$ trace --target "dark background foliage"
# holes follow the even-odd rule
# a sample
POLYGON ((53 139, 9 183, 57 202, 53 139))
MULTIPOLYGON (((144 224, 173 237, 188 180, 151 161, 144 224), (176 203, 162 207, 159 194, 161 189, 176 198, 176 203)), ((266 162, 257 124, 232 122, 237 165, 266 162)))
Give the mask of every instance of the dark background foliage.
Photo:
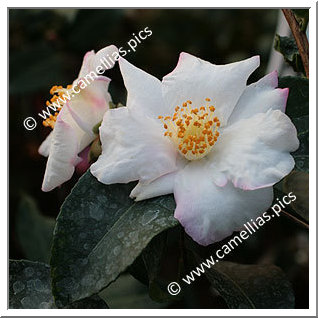
MULTIPOLYGON (((20 10, 9 10, 9 80, 10 84, 9 123, 9 186, 10 220, 9 255, 11 259, 48 260, 35 254, 47 248, 45 244, 40 245, 39 250, 26 253, 28 246, 27 240, 34 232, 39 233, 42 229, 32 227, 33 222, 23 219, 25 206, 29 204, 25 194, 34 199, 40 212, 36 212, 32 218, 44 217, 56 217, 62 203, 79 177, 77 172, 69 182, 49 193, 42 193, 41 186, 46 160, 38 154, 38 147, 50 130, 40 125, 33 131, 27 131, 23 126, 23 119, 29 116, 38 119, 37 113, 42 110, 49 95, 50 86, 70 84, 77 76, 84 54, 92 48, 96 51, 110 44, 127 47, 127 42, 133 37, 131 33, 136 33, 148 26, 154 33, 138 46, 135 52, 130 53, 125 57, 131 62, 157 77, 161 78, 175 67, 180 52, 185 51, 217 64, 232 62, 249 57, 256 54, 261 56, 261 66, 251 77, 252 82, 264 75, 275 33, 278 10, 149 10, 126 9, 122 10, 20 10)), ((282 216, 264 227, 231 254, 227 260, 247 264, 275 264, 283 269, 292 283, 296 298, 296 308, 308 308, 308 236, 306 230, 282 216)), ((224 301, 215 299, 212 305, 209 298, 204 294, 204 280, 201 285, 193 284, 197 297, 192 303, 187 305, 180 303, 180 307, 197 307, 200 298, 200 307, 225 307, 224 301)), ((114 102, 125 102, 125 93, 117 65, 114 69, 105 74, 113 79, 110 89, 114 102)), ((51 219, 44 219, 47 231, 52 228, 51 219)), ((41 241, 41 234, 36 239, 41 241)))

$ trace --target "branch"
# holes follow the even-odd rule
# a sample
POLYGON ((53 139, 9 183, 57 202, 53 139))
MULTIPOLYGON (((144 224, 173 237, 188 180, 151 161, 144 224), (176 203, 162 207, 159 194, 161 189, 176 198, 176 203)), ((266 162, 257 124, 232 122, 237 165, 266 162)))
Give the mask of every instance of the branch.
POLYGON ((309 225, 306 223, 295 217, 287 212, 283 210, 280 211, 286 216, 298 223, 300 224, 304 227, 308 229, 309 229, 309 225))
POLYGON ((300 27, 293 13, 290 9, 282 9, 282 10, 287 21, 289 25, 293 35, 296 41, 297 46, 303 63, 307 79, 308 77, 309 79, 309 45, 307 37, 305 33, 300 30, 300 27))

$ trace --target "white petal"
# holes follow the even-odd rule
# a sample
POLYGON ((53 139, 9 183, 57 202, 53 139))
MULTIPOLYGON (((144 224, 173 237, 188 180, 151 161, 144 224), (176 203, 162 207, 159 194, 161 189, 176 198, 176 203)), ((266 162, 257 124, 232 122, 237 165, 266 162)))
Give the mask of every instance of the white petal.
POLYGON ((225 65, 215 65, 205 61, 186 53, 181 53, 179 59, 178 64, 174 71, 163 78, 163 94, 166 101, 172 108, 188 100, 192 100, 192 105, 199 107, 205 103, 205 98, 210 98, 212 105, 216 107, 215 115, 219 117, 221 121, 221 126, 225 125, 237 102, 246 87, 246 82, 249 76, 259 65, 259 57, 257 56, 238 62, 225 65))
MULTIPOLYGON (((70 112, 70 108, 65 105, 61 110, 58 116, 58 120, 59 119, 67 124, 73 129, 76 134, 77 138, 77 141, 79 145, 79 152, 80 152, 85 148, 95 139, 95 135, 93 133, 89 133, 81 128, 73 117, 74 113, 72 115, 70 112)), ((56 129, 54 128, 53 132, 56 129)))
POLYGON ((76 132, 70 125, 63 121, 60 116, 57 120, 53 131, 52 142, 49 157, 47 162, 46 169, 42 186, 42 190, 46 192, 51 190, 68 180, 72 177, 74 170, 75 166, 80 160, 77 155, 79 151, 78 137, 76 132))
POLYGON ((190 235, 195 241, 202 245, 207 245, 221 240, 242 228, 247 221, 258 216, 267 210, 273 199, 273 192, 272 188, 266 188, 252 191, 248 191, 235 188, 230 182, 224 187, 217 187, 214 183, 208 169, 202 162, 193 162, 187 166, 176 176, 174 193, 177 206, 175 212, 175 216, 185 228, 186 233, 190 235))
POLYGON ((248 86, 243 93, 234 109, 234 110, 229 119, 228 124, 229 125, 241 119, 248 118, 258 113, 266 113, 269 109, 278 110, 285 112, 286 105, 288 94, 289 89, 287 88, 282 89, 276 88, 278 84, 278 79, 276 70, 259 80, 259 81, 248 86))
POLYGON ((136 186, 132 191, 130 195, 130 197, 135 199, 135 201, 139 201, 159 196, 168 194, 173 193, 175 176, 176 176, 177 172, 173 172, 162 176, 148 184, 146 183, 139 182, 136 186))
POLYGON ((113 57, 114 57, 114 54, 118 53, 118 50, 116 46, 112 45, 111 45, 102 49, 95 54, 93 50, 86 53, 83 59, 83 62, 78 77, 80 78, 84 77, 93 71, 97 74, 96 67, 100 66, 104 69, 102 70, 110 69, 113 67, 116 61, 113 57))
POLYGON ((299 145, 296 128, 285 114, 278 110, 270 110, 266 113, 259 113, 247 119, 243 119, 226 128, 222 131, 218 140, 207 157, 211 160, 211 168, 215 173, 214 177, 218 180, 221 179, 221 175, 232 181, 235 187, 251 190, 271 186, 279 181, 293 169, 294 165, 294 161, 290 153, 296 150, 299 145))
POLYGON ((40 155, 47 157, 49 156, 50 149, 51 145, 53 132, 51 131, 50 133, 42 143, 39 148, 38 150, 40 155))
POLYGON ((149 182, 165 174, 176 170, 176 160, 177 152, 175 148, 168 139, 163 136, 163 129, 158 121, 145 116, 134 111, 130 111, 126 106, 121 108, 109 110, 105 115, 100 130, 100 134, 102 145, 102 154, 98 159, 91 167, 92 174, 101 182, 106 184, 117 183, 126 183, 135 180, 139 180, 143 182, 149 182))
POLYGON ((92 130, 95 125, 102 120, 104 114, 108 109, 111 98, 108 92, 109 81, 111 80, 105 77, 101 76, 96 79, 88 86, 82 90, 81 90, 79 94, 74 96, 70 101, 65 104, 68 110, 79 127, 87 133, 91 135, 93 134, 92 130))
POLYGON ((120 56, 117 47, 113 45, 110 45, 100 50, 96 53, 95 60, 95 70, 98 65, 102 66, 104 70, 111 69, 120 56))
POLYGON ((128 93, 127 98, 127 102, 126 104, 129 109, 137 111, 145 114, 151 117, 156 118, 160 115, 170 115, 171 111, 164 102, 162 95, 162 85, 160 81, 156 78, 131 64, 123 58, 119 58, 119 63, 120 69, 123 77, 124 83, 128 93))

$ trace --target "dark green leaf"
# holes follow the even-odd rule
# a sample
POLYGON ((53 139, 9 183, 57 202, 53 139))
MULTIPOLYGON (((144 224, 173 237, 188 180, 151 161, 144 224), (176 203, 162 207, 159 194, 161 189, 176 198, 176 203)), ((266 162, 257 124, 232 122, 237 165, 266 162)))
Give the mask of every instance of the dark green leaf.
POLYGON ((99 293, 100 297, 105 300, 111 309, 156 309, 163 308, 165 304, 160 304, 153 301, 149 296, 147 287, 143 285, 131 276, 126 274, 123 274, 114 282, 108 287, 99 293))
POLYGON ((289 87, 289 95, 286 108, 286 113, 291 119, 300 117, 302 116, 309 115, 309 82, 307 78, 289 76, 279 78, 279 87, 284 88, 289 87))
POLYGON ((291 66, 292 66, 295 72, 300 72, 304 74, 306 74, 305 73, 301 57, 299 53, 298 48, 294 39, 295 38, 289 37, 284 37, 277 35, 275 37, 274 48, 283 55, 286 62, 291 66))
POLYGON ((166 242, 167 238, 167 232, 165 231, 156 236, 148 245, 141 255, 148 275, 149 287, 149 295, 154 301, 161 302, 165 302, 175 300, 178 298, 170 295, 167 291, 167 286, 169 282, 160 276, 162 261, 165 255, 165 252, 167 248, 166 242))
POLYGON ((300 26, 301 31, 305 32, 309 21, 309 10, 307 9, 292 9, 293 12, 300 26))
POLYGON ((107 309, 109 308, 105 301, 98 295, 93 295, 91 296, 74 302, 64 307, 64 309, 107 309))
MULTIPOLYGON (((10 260, 9 267, 9 308, 16 309, 52 309, 56 308, 51 291, 50 280, 50 268, 47 264, 22 260, 10 260)), ((72 309, 83 308, 87 309, 92 308, 108 308, 105 302, 98 296, 96 295, 85 299, 80 302, 73 303, 66 307, 72 309)))
POLYGON ((283 185, 283 189, 285 193, 293 192, 294 195, 298 198, 290 204, 293 210, 306 220, 308 223, 309 219, 309 174, 305 172, 301 171, 294 171, 284 178, 283 185))
POLYGON ((155 236, 164 230, 177 224, 173 216, 175 205, 173 196, 166 196, 135 203, 129 198, 129 194, 135 184, 116 184, 107 186, 100 183, 88 171, 79 181, 64 203, 58 216, 54 235, 51 260, 53 293, 56 299, 63 305, 84 298, 100 291, 117 278, 138 256, 151 240, 155 236))
POLYGON ((309 117, 308 115, 297 118, 294 118, 293 121, 297 129, 299 142, 300 142, 298 150, 292 154, 295 160, 295 169, 299 170, 300 171, 309 172, 309 117))
POLYGON ((293 77, 289 76, 287 77, 279 78, 279 87, 283 88, 288 87, 289 89, 289 95, 286 108, 286 114, 291 118, 297 129, 300 146, 298 150, 292 154, 295 160, 296 169, 302 171, 308 172, 309 164, 309 105, 309 83, 308 79, 299 77, 293 77))
POLYGON ((142 254, 140 254, 131 265, 127 268, 127 272, 130 274, 137 280, 143 284, 147 286, 149 285, 149 282, 147 270, 145 264, 143 260, 142 254))
POLYGON ((50 269, 48 265, 42 263, 26 261, 17 261, 10 261, 9 268, 9 308, 20 309, 25 308, 23 309, 55 308, 50 287, 50 269))
POLYGON ((229 308, 236 309, 240 308, 275 309, 279 309, 294 308, 294 296, 291 284, 287 279, 284 273, 277 267, 273 265, 245 265, 228 262, 219 262, 204 272, 216 290, 217 289, 226 302, 229 308))
POLYGON ((41 215, 33 199, 27 195, 23 195, 21 200, 16 218, 16 227, 18 240, 26 258, 33 261, 49 262, 51 243, 52 243, 53 231, 55 223, 55 219, 41 215))

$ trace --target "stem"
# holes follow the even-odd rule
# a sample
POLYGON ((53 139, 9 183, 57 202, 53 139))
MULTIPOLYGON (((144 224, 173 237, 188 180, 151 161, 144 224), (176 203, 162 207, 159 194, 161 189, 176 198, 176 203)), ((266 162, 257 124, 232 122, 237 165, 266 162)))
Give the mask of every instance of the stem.
POLYGON ((284 15, 288 23, 294 37, 301 57, 307 78, 309 78, 309 45, 307 37, 305 33, 301 31, 298 23, 293 13, 290 9, 282 9, 284 15))
POLYGON ((284 213, 284 215, 290 218, 303 226, 308 229, 309 229, 309 225, 306 223, 300 220, 287 212, 283 210, 280 211, 283 213, 284 213))

